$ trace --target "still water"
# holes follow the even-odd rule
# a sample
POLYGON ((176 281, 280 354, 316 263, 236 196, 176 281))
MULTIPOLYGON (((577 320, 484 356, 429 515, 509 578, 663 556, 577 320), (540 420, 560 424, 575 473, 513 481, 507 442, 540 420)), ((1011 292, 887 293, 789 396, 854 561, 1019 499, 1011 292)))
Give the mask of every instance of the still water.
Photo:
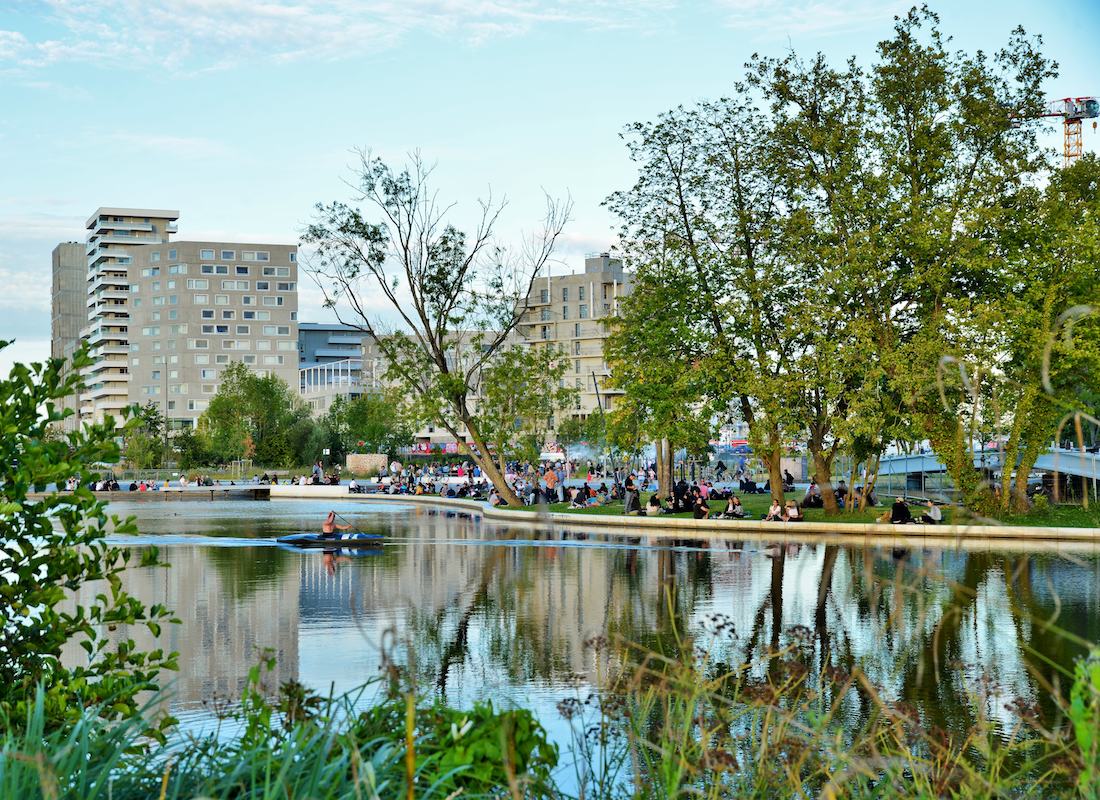
MULTIPOLYGON (((273 538, 298 531, 317 531, 331 505, 305 501, 230 501, 170 503, 147 501, 112 504, 111 513, 136 516, 141 537, 112 540, 135 547, 157 544, 171 568, 131 568, 126 587, 145 603, 161 602, 174 609, 183 624, 168 627, 159 644, 181 653, 170 711, 192 730, 212 724, 214 706, 239 696, 249 670, 266 647, 276 654, 272 684, 293 678, 323 693, 348 691, 374 678, 387 658, 414 670, 422 684, 458 707, 482 699, 533 707, 554 736, 566 735, 555 705, 598 684, 614 654, 600 656, 590 644, 596 636, 617 636, 663 651, 674 641, 674 628, 711 648, 714 659, 733 665, 754 660, 766 649, 801 640, 819 669, 831 663, 863 670, 887 698, 912 702, 946 729, 966 730, 973 710, 965 695, 976 691, 993 719, 1004 714, 1004 705, 1019 697, 1053 711, 1042 682, 1067 683, 1057 674, 1099 638, 1100 556, 1091 546, 1032 550, 1022 545, 914 546, 725 539, 677 540, 646 536, 628 537, 547 525, 505 525, 469 515, 404 504, 341 503, 336 510, 355 526, 387 537, 382 552, 326 558, 322 552, 282 549, 273 538)), ((131 630, 142 647, 154 643, 131 630)))

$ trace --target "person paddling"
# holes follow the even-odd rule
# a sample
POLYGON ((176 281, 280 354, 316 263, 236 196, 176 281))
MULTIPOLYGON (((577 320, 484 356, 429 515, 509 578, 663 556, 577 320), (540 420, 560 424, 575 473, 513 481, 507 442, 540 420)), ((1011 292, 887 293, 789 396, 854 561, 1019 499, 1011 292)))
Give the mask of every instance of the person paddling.
POLYGON ((349 530, 354 526, 348 525, 340 525, 335 522, 336 513, 331 510, 328 516, 322 526, 322 536, 329 537, 335 536, 336 529, 345 530, 349 530))

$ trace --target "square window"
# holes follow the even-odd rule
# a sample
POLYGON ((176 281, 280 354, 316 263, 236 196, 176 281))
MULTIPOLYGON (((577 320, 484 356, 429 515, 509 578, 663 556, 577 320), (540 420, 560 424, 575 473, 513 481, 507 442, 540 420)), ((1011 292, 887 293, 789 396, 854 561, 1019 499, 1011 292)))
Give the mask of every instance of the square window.
POLYGON ((169 311, 169 318, 170 320, 174 320, 178 319, 178 310, 173 309, 169 311))
POLYGON ((138 309, 136 308, 141 308, 142 304, 142 299, 140 298, 135 298, 133 301, 133 308, 138 309))
POLYGON ((130 352, 134 352, 139 351, 139 347, 140 347, 139 343, 135 342, 131 342, 129 345, 130 352))
POLYGON ((174 305, 178 304, 178 295, 169 295, 169 303, 170 305, 174 305))
POLYGON ((168 292, 176 288, 176 284, 175 280, 168 280, 165 287, 168 292))
POLYGON ((157 351, 161 350, 161 341, 157 340, 157 341, 152 342, 152 350, 157 351))
POLYGON ((154 296, 152 299, 152 306, 163 306, 165 298, 164 296, 154 296))
POLYGON ((153 312, 152 313, 152 321, 159 321, 160 319, 161 312, 159 311, 155 311, 153 312))
POLYGON ((152 356, 152 363, 155 367, 155 365, 163 365, 165 362, 165 356, 152 356))
POLYGON ((176 260, 178 256, 178 251, 175 249, 169 249, 168 252, 168 260, 176 260))
POLYGON ((276 335, 277 326, 271 325, 264 325, 263 328, 263 334, 268 336, 272 335, 276 335))
POLYGON ((170 380, 179 378, 179 374, 178 370, 168 370, 168 377, 170 380))
POLYGON ((159 262, 161 254, 157 251, 153 251, 155 252, 150 253, 150 262, 159 262))
POLYGON ((213 249, 200 249, 200 259, 207 259, 211 260, 215 257, 213 249))
POLYGON ((140 361, 139 357, 132 357, 131 360, 131 366, 139 366, 139 361, 140 361))
POLYGON ((129 287, 130 293, 140 293, 140 284, 134 284, 129 287))
POLYGON ((222 250, 220 253, 220 258, 223 260, 230 261, 235 260, 235 250, 222 250))
POLYGON ((158 280, 151 283, 151 291, 156 292, 160 291, 161 284, 158 280))
POLYGON ((168 340, 166 344, 166 349, 171 350, 175 349, 176 344, 175 340, 168 340))
POLYGON ((169 400, 168 403, 168 409, 171 410, 175 410, 176 406, 176 401, 174 400, 169 400))

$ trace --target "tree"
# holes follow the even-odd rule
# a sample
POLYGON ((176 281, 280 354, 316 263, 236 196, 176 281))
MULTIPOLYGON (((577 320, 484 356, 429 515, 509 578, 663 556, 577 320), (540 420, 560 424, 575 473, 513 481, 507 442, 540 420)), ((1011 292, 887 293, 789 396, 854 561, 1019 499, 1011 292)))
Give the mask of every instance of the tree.
POLYGON ((368 151, 359 151, 360 163, 355 175, 355 202, 368 203, 381 221, 369 222, 360 210, 339 202, 318 205, 303 238, 317 253, 306 265, 343 323, 352 322, 373 338, 387 365, 386 378, 415 400, 420 414, 444 427, 466 450, 510 505, 522 506, 489 453, 489 439, 482 430, 485 419, 474 410, 483 371, 508 345, 527 308, 526 300, 536 279, 549 260, 570 213, 571 203, 548 200, 542 232, 527 239, 515 255, 493 244, 494 229, 504 205, 490 199, 480 203, 480 219, 470 238, 447 220, 453 207, 440 205, 431 186, 432 167, 425 164, 418 153, 411 154, 411 164, 397 174, 368 151), (399 321, 396 329, 371 310, 376 291, 399 321))
POLYGON ((137 426, 126 435, 123 453, 126 459, 130 461, 132 468, 139 471, 152 467, 158 467, 164 463, 164 431, 165 419, 155 401, 148 401, 145 406, 135 406, 133 414, 137 426))
POLYGON ((363 448, 372 453, 383 453, 392 458, 399 448, 411 445, 414 441, 414 432, 400 401, 394 395, 365 395, 350 401, 342 397, 335 398, 328 411, 321 421, 321 425, 334 433, 339 457, 363 448))
MULTIPOLYGON (((125 637, 113 647, 110 637, 101 636, 103 626, 144 625, 157 636, 164 622, 178 622, 167 608, 158 604, 146 607, 122 589, 119 576, 130 560, 131 551, 104 544, 109 521, 116 536, 137 533, 132 517, 125 521, 107 515, 105 502, 97 501, 86 485, 93 479, 88 464, 116 461, 119 455, 113 418, 52 438, 46 431, 74 412, 59 409, 59 401, 82 385, 78 370, 93 363, 83 347, 68 366, 62 359, 50 359, 44 363, 15 364, 7 380, 0 380, 0 549, 5 565, 0 589, 0 707, 7 721, 18 724, 34 700, 37 686, 42 686, 53 725, 80 717, 82 706, 101 703, 113 718, 137 714, 137 693, 153 688, 161 670, 176 668, 177 653, 136 651, 133 640, 125 637), (75 591, 90 581, 104 581, 105 587, 87 606, 77 605, 73 611, 62 610, 75 591), (69 670, 60 663, 63 646, 75 639, 88 653, 87 663, 69 670), (76 491, 33 499, 27 494, 51 484, 63 487, 74 476, 80 484, 76 491)), ((143 567, 159 564, 156 547, 146 547, 140 560, 143 567)), ((132 418, 123 429, 130 433, 138 424, 132 418)), ((9 344, 0 340, 0 351, 9 344)))
POLYGON ((233 362, 223 370, 219 390, 199 420, 200 431, 209 437, 212 449, 224 461, 253 457, 262 464, 287 467, 296 459, 291 434, 293 427, 309 414, 308 407, 280 377, 273 375, 258 375, 241 362, 233 362))

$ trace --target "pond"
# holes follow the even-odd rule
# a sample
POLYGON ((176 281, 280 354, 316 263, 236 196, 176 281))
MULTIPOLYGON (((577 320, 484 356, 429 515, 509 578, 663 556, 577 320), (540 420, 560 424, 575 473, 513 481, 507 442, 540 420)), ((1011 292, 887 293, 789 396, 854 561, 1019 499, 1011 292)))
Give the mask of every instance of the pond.
POLYGON ((973 719, 966 692, 976 692, 994 720, 1017 698, 1054 713, 1043 683, 1067 685, 1057 674, 1099 639, 1100 557, 1091 544, 1031 549, 1022 544, 960 543, 949 547, 906 549, 889 540, 878 546, 729 538, 690 540, 621 536, 551 525, 501 524, 473 515, 403 503, 342 502, 335 510, 364 531, 385 534, 382 551, 327 559, 321 552, 284 549, 273 538, 318 527, 332 505, 307 501, 202 501, 175 503, 144 501, 111 504, 111 513, 136 516, 141 537, 116 540, 132 546, 158 545, 171 568, 133 568, 126 575, 127 588, 145 603, 160 602, 175 610, 183 624, 169 626, 160 644, 181 653, 170 709, 191 730, 208 726, 218 704, 237 698, 263 649, 272 648, 277 662, 270 683, 295 679, 323 693, 348 691, 377 676, 387 658, 413 669, 424 686, 458 707, 484 698, 534 708, 554 737, 566 736, 556 705, 599 684, 610 664, 591 643, 599 636, 621 637, 661 652, 672 646, 677 632, 707 644, 716 660, 735 665, 756 659, 767 649, 800 641, 816 666, 859 667, 886 698, 912 702, 945 730, 966 731, 973 719))

